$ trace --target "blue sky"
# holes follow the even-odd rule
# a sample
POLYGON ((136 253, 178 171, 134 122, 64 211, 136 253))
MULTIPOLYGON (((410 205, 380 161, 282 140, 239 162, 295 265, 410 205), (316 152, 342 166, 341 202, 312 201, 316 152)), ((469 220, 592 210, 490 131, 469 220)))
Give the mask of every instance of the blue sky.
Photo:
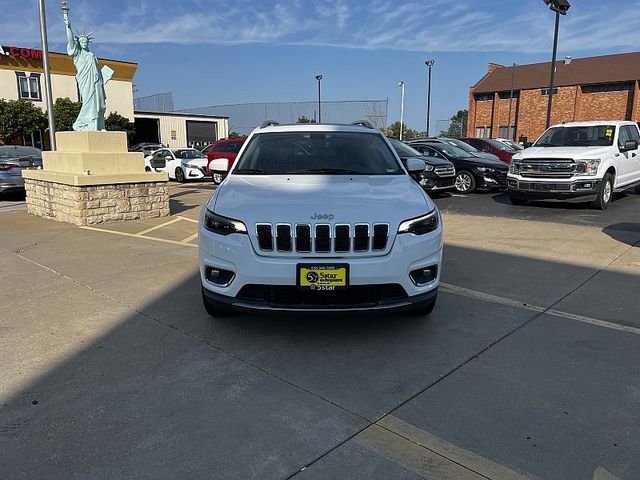
MULTIPOLYGON (((541 0, 370 0, 185 0, 69 0, 73 28, 93 31, 95 39, 94 51, 101 56, 140 63, 135 80, 139 96, 173 90, 177 108, 265 101, 303 101, 317 98, 315 74, 323 73, 322 87, 324 100, 389 99, 389 123, 400 118, 399 80, 405 81, 405 121, 411 128, 424 130, 425 121, 427 70, 423 61, 434 58, 431 125, 432 131, 458 110, 467 107, 469 87, 485 73, 488 61, 505 64, 549 61, 554 17, 541 0)), ((640 0, 571 0, 572 7, 561 23, 559 58, 569 55, 578 57, 640 50, 640 0)), ((36 0, 21 3, 18 9, 15 0, 0 0, 0 45, 39 46, 36 0)), ((46 0, 51 50, 64 51, 64 30, 58 1, 46 0)))

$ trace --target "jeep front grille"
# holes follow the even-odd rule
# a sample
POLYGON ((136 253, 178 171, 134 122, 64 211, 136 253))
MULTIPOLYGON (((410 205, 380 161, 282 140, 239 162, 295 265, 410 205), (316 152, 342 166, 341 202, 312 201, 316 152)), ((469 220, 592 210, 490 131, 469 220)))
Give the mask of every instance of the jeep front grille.
POLYGON ((384 251, 387 247, 389 235, 389 225, 381 223, 371 225, 367 223, 345 224, 298 224, 294 225, 283 223, 272 224, 262 223, 256 225, 256 232, 259 250, 266 252, 276 252, 323 253, 345 253, 354 252, 359 253, 371 251, 384 251))

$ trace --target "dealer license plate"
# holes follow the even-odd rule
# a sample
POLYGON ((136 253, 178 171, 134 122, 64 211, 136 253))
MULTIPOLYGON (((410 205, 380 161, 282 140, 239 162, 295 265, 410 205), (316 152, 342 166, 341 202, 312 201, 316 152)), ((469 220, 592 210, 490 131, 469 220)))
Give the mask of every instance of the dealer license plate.
POLYGON ((297 283, 298 287, 311 290, 322 291, 341 289, 347 288, 349 280, 349 264, 343 264, 319 265, 309 264, 298 264, 297 283))

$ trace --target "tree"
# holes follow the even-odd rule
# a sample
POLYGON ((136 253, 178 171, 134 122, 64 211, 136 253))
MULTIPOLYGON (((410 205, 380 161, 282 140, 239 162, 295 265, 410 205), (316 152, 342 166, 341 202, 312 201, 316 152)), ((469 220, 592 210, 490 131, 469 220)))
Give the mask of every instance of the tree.
POLYGON ((37 107, 31 102, 23 100, 6 100, 0 99, 0 141, 5 144, 18 142, 26 135, 30 135, 32 132, 44 129, 47 125, 47 117, 44 111, 37 107))
POLYGON ((129 121, 129 119, 120 115, 116 112, 111 112, 105 119, 105 127, 107 131, 122 131, 126 132, 129 144, 131 144, 134 139, 135 135, 135 128, 134 124, 129 121))
POLYGON ((449 126, 448 130, 442 131, 440 132, 440 136, 458 138, 466 136, 466 131, 468 116, 468 110, 459 110, 455 115, 451 117, 449 126))
MULTIPOLYGON (((396 121, 388 127, 385 133, 386 136, 400 139, 400 122, 396 121)), ((402 127, 403 135, 403 140, 406 140, 418 137, 418 132, 410 128, 409 129, 405 123, 402 127)))
POLYGON ((53 107, 53 112, 56 130, 57 131, 73 131, 73 124, 76 120, 79 114, 82 104, 81 102, 75 102, 67 98, 57 98, 53 107))
POLYGON ((238 132, 234 131, 233 131, 229 133, 228 138, 236 138, 240 137, 240 134, 238 132))
POLYGON ((315 120, 309 118, 303 115, 302 115, 300 116, 299 116, 296 123, 301 124, 306 124, 315 123, 315 120))

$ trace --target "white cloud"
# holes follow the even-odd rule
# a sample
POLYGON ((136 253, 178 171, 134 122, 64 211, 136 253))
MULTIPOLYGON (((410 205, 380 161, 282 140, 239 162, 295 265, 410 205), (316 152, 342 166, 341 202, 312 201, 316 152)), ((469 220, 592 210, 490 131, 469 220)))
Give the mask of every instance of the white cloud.
MULTIPOLYGON (((123 9, 100 7, 86 0, 77 0, 72 11, 73 27, 93 30, 97 42, 103 44, 146 44, 159 43, 227 45, 257 43, 330 46, 355 49, 384 49, 439 52, 507 51, 530 53, 548 52, 550 46, 554 15, 538 2, 517 2, 506 8, 499 8, 504 2, 461 0, 454 4, 449 0, 432 0, 428 2, 413 0, 376 0, 366 3, 356 0, 321 0, 314 3, 298 0, 249 1, 193 0, 159 7, 157 0, 132 0, 124 4, 123 9)), ((566 51, 611 50, 637 47, 640 43, 640 2, 635 0, 615 9, 596 1, 576 0, 561 24, 561 48, 566 51)), ((29 17, 7 8, 0 22, 1 40, 28 45, 38 40, 37 22, 24 20, 29 17)), ((64 34, 60 20, 49 18, 49 29, 51 42, 64 42, 64 34)))

